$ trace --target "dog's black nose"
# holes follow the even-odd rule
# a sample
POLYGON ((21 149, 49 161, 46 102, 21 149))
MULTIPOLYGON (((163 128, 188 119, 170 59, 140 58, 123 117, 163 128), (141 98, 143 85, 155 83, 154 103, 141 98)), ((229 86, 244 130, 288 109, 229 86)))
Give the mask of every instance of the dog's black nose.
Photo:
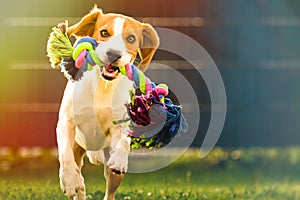
POLYGON ((108 59, 110 63, 112 63, 116 61, 121 58, 120 52, 115 51, 111 50, 106 53, 108 59))

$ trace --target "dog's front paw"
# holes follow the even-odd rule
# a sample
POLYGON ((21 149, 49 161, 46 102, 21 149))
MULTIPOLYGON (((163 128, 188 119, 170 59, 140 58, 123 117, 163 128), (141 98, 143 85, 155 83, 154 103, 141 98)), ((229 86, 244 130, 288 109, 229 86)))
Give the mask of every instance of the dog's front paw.
POLYGON ((60 182, 61 188, 65 195, 70 198, 75 197, 79 192, 83 192, 85 189, 84 184, 84 180, 76 164, 74 165, 75 164, 71 165, 65 166, 63 168, 61 165, 60 170, 60 182))
POLYGON ((120 149, 115 149, 112 153, 107 163, 108 167, 116 174, 123 174, 127 171, 128 165, 128 152, 125 151, 120 149))

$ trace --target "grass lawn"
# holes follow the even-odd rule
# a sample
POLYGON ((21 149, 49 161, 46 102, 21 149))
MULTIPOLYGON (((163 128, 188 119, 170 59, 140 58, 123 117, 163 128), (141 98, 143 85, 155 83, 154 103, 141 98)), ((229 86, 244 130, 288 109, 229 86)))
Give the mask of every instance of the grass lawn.
MULTIPOLYGON (((199 151, 195 149, 191 149, 184 154, 181 158, 171 165, 165 168, 155 172, 140 174, 127 174, 121 186, 118 191, 117 199, 159 200, 162 199, 179 200, 190 199, 196 200, 207 199, 215 200, 222 199, 226 200, 237 199, 265 199, 292 200, 300 199, 300 148, 270 148, 226 149, 216 148, 205 158, 200 160, 198 157, 199 151)), ((21 200, 28 199, 32 200, 55 199, 66 199, 60 190, 58 176, 58 164, 54 155, 52 155, 50 150, 35 150, 31 153, 27 149, 27 155, 23 153, 12 153, 4 150, 0 156, 0 200, 21 200)), ((87 161, 83 171, 87 188, 87 199, 102 199, 104 195, 105 183, 103 176, 103 168, 98 166, 89 165, 87 161)))

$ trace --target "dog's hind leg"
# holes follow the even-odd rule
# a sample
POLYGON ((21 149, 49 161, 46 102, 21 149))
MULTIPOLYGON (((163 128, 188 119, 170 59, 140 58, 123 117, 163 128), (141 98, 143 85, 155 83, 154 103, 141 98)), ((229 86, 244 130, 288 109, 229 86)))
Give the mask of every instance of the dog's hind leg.
POLYGON ((115 193, 117 189, 121 183, 124 177, 124 174, 115 174, 108 166, 104 166, 104 175, 106 179, 106 191, 105 195, 104 200, 115 200, 115 193))
POLYGON ((73 150, 75 161, 77 165, 80 172, 80 174, 82 181, 82 187, 80 187, 78 191, 76 200, 85 200, 86 198, 86 194, 84 182, 84 179, 81 173, 81 170, 84 163, 83 162, 83 158, 85 154, 86 151, 79 145, 75 142, 74 147, 73 145, 73 150))
POLYGON ((119 126, 115 126, 110 130, 111 136, 112 134, 111 140, 111 144, 110 148, 104 149, 104 154, 107 161, 105 166, 104 169, 104 175, 106 179, 106 191, 105 195, 104 200, 114 200, 115 193, 117 189, 121 183, 124 177, 124 175, 127 170, 128 160, 128 156, 130 149, 130 138, 128 137, 124 134, 122 132, 123 129, 119 126))

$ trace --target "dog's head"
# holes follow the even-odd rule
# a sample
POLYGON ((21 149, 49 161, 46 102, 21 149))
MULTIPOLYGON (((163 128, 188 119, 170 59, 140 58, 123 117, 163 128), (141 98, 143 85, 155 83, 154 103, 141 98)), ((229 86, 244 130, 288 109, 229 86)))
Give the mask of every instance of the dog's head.
POLYGON ((146 70, 159 44, 159 39, 157 34, 151 25, 139 22, 132 18, 123 15, 110 13, 105 14, 99 9, 96 6, 90 13, 83 17, 81 21, 74 25, 68 28, 68 35, 74 35, 78 37, 85 36, 93 37, 99 44, 96 50, 96 52, 103 63, 102 74, 103 78, 110 80, 114 80, 118 75, 118 67, 122 66, 128 63, 132 63, 136 57, 138 53, 141 59, 141 61, 138 66, 142 71, 146 70))

